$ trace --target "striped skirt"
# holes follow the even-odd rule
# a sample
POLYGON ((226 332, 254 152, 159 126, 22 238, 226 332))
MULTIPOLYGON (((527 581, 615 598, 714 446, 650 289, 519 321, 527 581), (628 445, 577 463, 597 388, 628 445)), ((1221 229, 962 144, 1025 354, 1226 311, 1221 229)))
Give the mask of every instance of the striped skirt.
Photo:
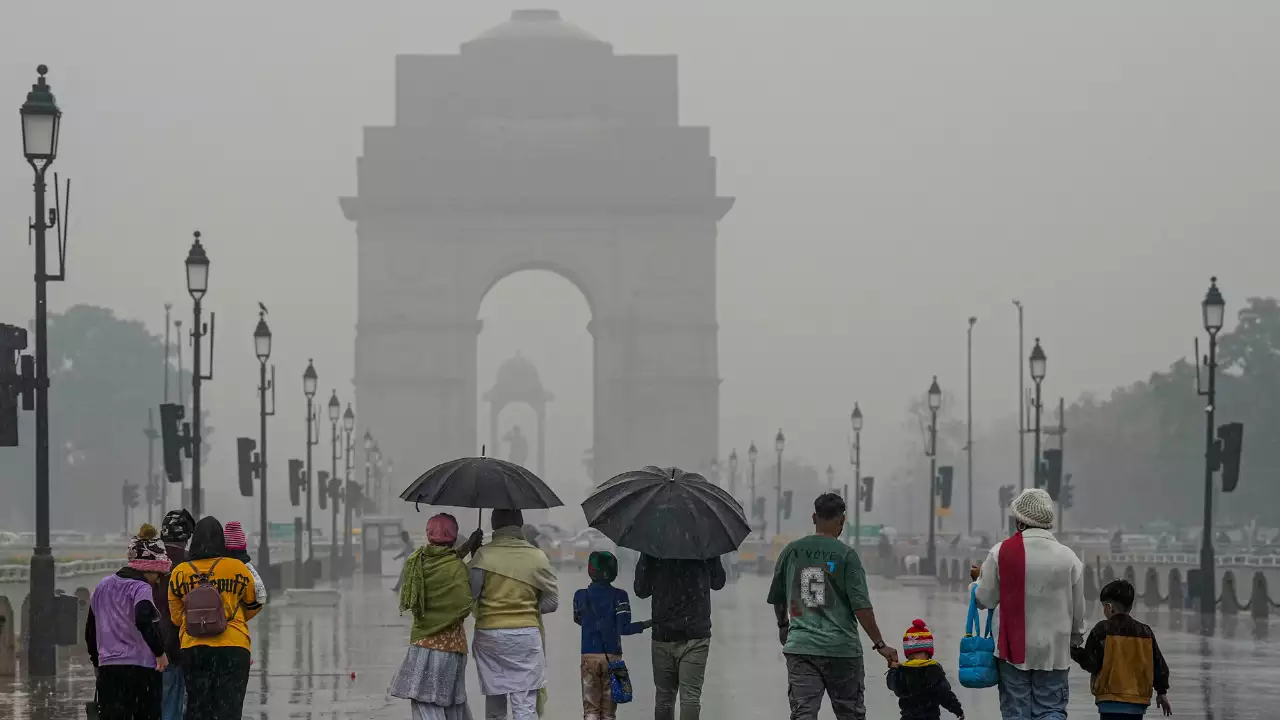
POLYGON ((412 701, 414 720, 472 720, 467 703, 465 676, 467 658, 465 654, 447 652, 415 646, 409 646, 404 661, 391 682, 388 693, 395 697, 412 701))

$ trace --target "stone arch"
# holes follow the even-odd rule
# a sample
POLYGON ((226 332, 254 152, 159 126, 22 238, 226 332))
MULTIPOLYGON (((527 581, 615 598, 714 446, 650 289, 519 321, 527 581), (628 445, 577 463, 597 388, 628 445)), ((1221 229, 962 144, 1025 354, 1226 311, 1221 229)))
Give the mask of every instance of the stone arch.
POLYGON ((1163 604, 1160 592, 1159 583, 1159 571, 1154 567, 1148 567, 1145 574, 1142 595, 1144 604, 1149 608, 1157 608, 1163 604))
POLYGON ((1260 569, 1254 573, 1252 580, 1252 586, 1250 604, 1250 613, 1255 620, 1264 621, 1269 619, 1271 607, 1271 601, 1268 591, 1267 577, 1260 569))
POLYGON ((1175 567, 1169 571, 1167 586, 1168 588, 1168 602, 1170 607, 1174 609, 1181 609, 1185 608, 1186 600, 1186 593, 1183 582, 1182 575, 1179 569, 1175 567))

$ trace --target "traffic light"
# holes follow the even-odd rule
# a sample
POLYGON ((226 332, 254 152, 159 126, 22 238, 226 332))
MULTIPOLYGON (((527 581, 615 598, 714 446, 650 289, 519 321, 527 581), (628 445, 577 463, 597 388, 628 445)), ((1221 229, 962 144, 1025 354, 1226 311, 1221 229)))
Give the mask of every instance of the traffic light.
POLYGON ((1045 489, 1053 500, 1057 501, 1059 498, 1063 474, 1063 462, 1062 449, 1044 449, 1043 454, 1043 484, 1038 483, 1037 486, 1045 489))
POLYGON ((871 512, 873 504, 873 492, 875 480, 874 477, 869 476, 862 479, 863 486, 861 490, 861 499, 864 505, 863 512, 871 512))
POLYGON ((305 469, 303 461, 295 459, 288 460, 289 486, 291 504, 295 507, 299 506, 301 493, 306 482, 305 473, 305 469))
POLYGON ((325 510, 327 505, 327 497, 329 494, 329 489, 328 485, 329 473, 324 471, 317 471, 317 480, 318 492, 317 494, 319 509, 325 510))
POLYGON ((1069 510, 1073 508, 1074 504, 1074 487, 1071 482, 1072 474, 1065 474, 1063 479, 1059 501, 1060 505, 1063 510, 1069 510))
POLYGON ((1015 496, 1015 487, 1012 485, 1004 485, 999 488, 999 502, 1002 510, 1008 509, 1011 506, 1015 496))
POLYGON ((782 493, 781 501, 782 500, 783 519, 790 519, 792 510, 793 491, 787 490, 782 493))
POLYGON ((348 480, 346 492, 346 502, 353 512, 357 515, 363 514, 364 499, 362 486, 357 482, 348 480))
POLYGON ((328 495, 333 502, 336 510, 337 504, 344 500, 344 495, 341 480, 337 477, 330 477, 328 483, 328 495))
POLYGON ((259 461, 256 451, 256 441, 251 438, 239 437, 237 443, 239 488, 243 497, 253 497, 253 480, 259 476, 259 461))
POLYGON ((159 488, 153 479, 145 487, 145 491, 146 501, 149 506, 154 506, 159 504, 159 488))
POLYGON ((124 481, 122 488, 122 503, 127 508, 137 508, 140 503, 139 491, 137 485, 124 481))
POLYGON ((182 457, 183 452, 190 459, 191 449, 189 424, 181 422, 186 414, 183 405, 172 403, 164 403, 159 406, 161 430, 163 465, 166 478, 172 483, 183 483, 182 457))
POLYGON ((34 406, 34 364, 32 356, 20 354, 27 346, 27 330, 14 326, 0 324, 0 447, 15 447, 19 444, 18 421, 18 398, 22 398, 23 410, 31 410, 34 406))
POLYGON ((954 470, 953 466, 941 466, 937 468, 938 473, 937 482, 937 493, 939 496, 939 507, 943 509, 950 509, 951 505, 954 470))
POLYGON ((1242 446, 1243 424, 1238 422, 1233 422, 1222 425, 1218 428, 1218 452, 1219 462, 1222 472, 1222 492, 1232 492, 1238 484, 1242 446))

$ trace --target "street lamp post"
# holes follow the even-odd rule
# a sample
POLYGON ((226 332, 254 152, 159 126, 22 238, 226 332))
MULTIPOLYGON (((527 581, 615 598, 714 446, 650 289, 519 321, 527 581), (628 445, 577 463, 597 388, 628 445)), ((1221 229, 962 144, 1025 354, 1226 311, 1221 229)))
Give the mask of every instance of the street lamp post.
POLYGON ((833 466, 829 464, 826 470, 826 475, 828 483, 828 491, 833 493, 834 489, 834 481, 835 471, 833 466))
MULTIPOLYGON (((750 467, 750 507, 748 512, 753 524, 755 520, 756 504, 756 466, 758 455, 758 451, 753 440, 749 447, 747 455, 750 467)), ((763 539, 763 527, 761 535, 763 539)))
POLYGON ((193 242, 185 262, 188 291, 193 300, 193 323, 190 331, 193 349, 192 369, 192 408, 190 446, 192 489, 191 487, 191 513, 197 520, 202 512, 201 471, 202 439, 202 400, 201 389, 203 380, 213 380, 213 351, 215 316, 210 313, 210 323, 206 326, 202 320, 202 298, 207 294, 210 262, 201 240, 201 233, 197 230, 193 234, 193 242), (201 342, 205 334, 210 336, 210 351, 209 374, 203 374, 201 342))
MULTIPOLYGON (((860 473, 860 435, 863 425, 863 415, 857 402, 855 402, 855 406, 851 414, 851 422, 854 438, 851 448, 851 463, 853 467, 855 493, 852 497, 855 512, 854 535, 854 549, 858 550, 860 543, 860 517, 863 493, 863 485, 860 473)), ((851 498, 846 484, 844 495, 847 506, 851 498)))
MULTIPOLYGON (((305 465, 306 499, 307 505, 305 515, 305 521, 307 537, 308 563, 312 562, 314 558, 312 519, 312 489, 313 483, 312 448, 319 443, 318 426, 316 422, 316 414, 313 401, 317 390, 318 376, 314 366, 313 360, 309 359, 308 365, 303 374, 303 388, 306 399, 306 444, 305 465)), ((326 490, 321 487, 321 493, 326 490)))
POLYGON ((1041 487, 1042 483, 1041 458, 1041 433, 1042 400, 1041 396, 1042 382, 1046 375, 1047 358, 1040 343, 1040 339, 1036 337, 1034 346, 1029 359, 1030 373, 1035 385, 1034 411, 1033 446, 1034 450, 1033 459, 1033 483, 1035 487, 1041 487))
POLYGON ((343 426, 345 434, 344 495, 344 515, 345 529, 343 541, 343 574, 349 574, 353 569, 352 526, 353 516, 351 484, 351 472, 353 468, 353 454, 352 435, 355 425, 355 416, 349 402, 343 416, 343 426))
POLYGON ((967 468, 966 476, 967 480, 967 533, 971 538, 973 535, 973 488, 974 484, 973 475, 973 365, 972 360, 973 338, 973 329, 979 319, 972 315, 969 319, 967 338, 967 435, 965 448, 966 452, 967 468))
POLYGON ((1207 367, 1208 380, 1207 391, 1201 391, 1201 395, 1206 396, 1205 414, 1206 420, 1205 470, 1204 477, 1204 509, 1200 564, 1200 614, 1205 617, 1213 617, 1216 611, 1215 550, 1213 544, 1213 476, 1217 463, 1216 442, 1214 432, 1216 393, 1216 350, 1218 333, 1224 325, 1225 301, 1213 277, 1209 288, 1202 302, 1202 318, 1204 327, 1209 336, 1209 354, 1200 361, 1207 367))
POLYGON ((31 676, 48 677, 56 675, 56 658, 52 610, 55 580, 55 567, 50 541, 49 434, 47 322, 47 282, 65 279, 65 245, 59 240, 58 247, 61 266, 57 275, 47 273, 46 232, 58 222, 55 212, 47 211, 45 201, 45 174, 57 155, 61 114, 45 77, 48 71, 44 64, 36 68, 39 76, 20 109, 24 156, 34 171, 34 215, 30 225, 35 240, 35 263, 36 465, 36 541, 30 565, 30 613, 31 629, 28 659, 31 676))
POLYGON ((777 456, 777 475, 775 509, 775 536, 781 534, 782 506, 781 507, 782 487, 782 459, 785 446, 785 437, 780 427, 775 439, 775 448, 777 456))
POLYGON ((367 427, 366 432, 363 437, 363 443, 365 459, 365 491, 372 497, 376 499, 379 497, 373 486, 372 477, 373 466, 376 449, 376 441, 367 427))
POLYGON ((259 563, 265 570, 270 568, 269 548, 268 487, 267 478, 268 472, 267 418, 275 415, 274 366, 271 367, 271 378, 268 380, 267 363, 271 355, 272 343, 272 334, 265 320, 265 311, 261 311, 253 334, 255 353, 260 363, 260 383, 258 389, 260 400, 260 459, 259 464, 260 494, 259 563), (267 394, 269 390, 272 396, 271 411, 267 410, 267 394))
MULTIPOLYGON (((338 482, 337 462, 341 457, 341 452, 338 444, 339 436, 338 425, 341 415, 341 406, 334 389, 327 406, 332 429, 331 440, 331 467, 330 484, 335 486, 338 482)), ((330 550, 329 555, 332 580, 338 580, 340 567, 338 551, 338 493, 330 491, 330 500, 332 507, 332 525, 330 539, 330 550)), ((329 491, 329 488, 323 488, 322 491, 329 491)))
POLYGON ((1019 473, 1019 490, 1025 490, 1025 471, 1026 467, 1025 456, 1026 414, 1025 369, 1022 363, 1024 348, 1024 308, 1021 302, 1016 299, 1012 301, 1017 310, 1018 322, 1018 336, 1019 340, 1018 351, 1019 383, 1018 415, 1019 473))
POLYGON ((926 568, 921 574, 936 575, 936 521, 937 469, 937 416, 942 403, 942 393, 935 375, 927 394, 931 418, 929 430, 929 444, 928 455, 930 459, 930 481, 929 485, 930 509, 927 521, 929 526, 926 568))
POLYGON ((731 452, 728 458, 729 470, 729 484, 728 491, 731 497, 737 500, 736 489, 737 476, 739 468, 739 459, 735 447, 731 452))

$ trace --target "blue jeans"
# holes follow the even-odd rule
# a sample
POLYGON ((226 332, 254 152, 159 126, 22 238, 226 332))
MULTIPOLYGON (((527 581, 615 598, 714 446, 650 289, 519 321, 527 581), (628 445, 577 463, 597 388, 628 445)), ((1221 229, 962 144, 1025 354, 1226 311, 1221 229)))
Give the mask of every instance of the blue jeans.
POLYGON ((162 674, 162 720, 182 720, 185 709, 185 681, 182 669, 176 664, 171 664, 162 674))
POLYGON ((1000 705, 1003 720, 1066 720, 1069 695, 1067 670, 1042 671, 1038 670, 1025 671, 1001 660, 998 664, 1000 705))

